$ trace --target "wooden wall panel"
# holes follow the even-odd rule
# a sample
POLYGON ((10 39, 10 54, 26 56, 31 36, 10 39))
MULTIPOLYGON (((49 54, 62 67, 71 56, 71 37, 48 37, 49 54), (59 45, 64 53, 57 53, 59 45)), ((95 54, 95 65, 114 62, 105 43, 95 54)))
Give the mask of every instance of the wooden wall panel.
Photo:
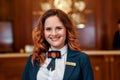
POLYGON ((32 3, 32 0, 18 0, 20 1, 16 1, 16 9, 15 7, 16 13, 15 23, 14 32, 14 36, 15 34, 14 38, 15 42, 13 43, 15 43, 14 47, 16 51, 19 51, 21 48, 24 49, 25 45, 30 44, 32 44, 32 5, 31 7, 32 3))
POLYGON ((120 78, 119 73, 120 75, 120 68, 119 70, 120 64, 120 59, 118 55, 113 55, 115 56, 111 56, 110 59, 111 65, 110 69, 111 71, 111 75, 110 76, 112 77, 111 80, 119 80, 120 78))
MULTIPOLYGON (((112 48, 113 37, 115 32, 117 28, 117 24, 116 23, 119 18, 120 20, 120 0, 115 0, 117 1, 111 0, 85 0, 87 3, 88 14, 85 15, 87 21, 86 24, 86 28, 82 30, 83 29, 78 29, 78 34, 81 36, 79 37, 80 43, 82 48, 86 50, 111 50, 112 48), (91 10, 90 14, 89 11, 89 10, 91 10)), ((0 21, 11 21, 13 25, 13 41, 14 39, 13 46, 14 46, 13 49, 14 52, 19 52, 19 51, 22 47, 24 50, 25 45, 29 44, 33 44, 32 42, 32 38, 31 34, 33 26, 33 22, 34 23, 37 21, 34 18, 32 12, 35 10, 37 10, 39 13, 38 9, 40 9, 33 6, 37 6, 36 5, 37 0, 34 4, 34 0, 0 0, 0 21), (33 20, 35 20, 34 22, 33 20)), ((40 4, 44 0, 38 0, 38 5, 40 8, 39 2, 40 4)), ((47 1, 49 0, 45 0, 47 1)))
POLYGON ((93 0, 85 0, 86 2, 86 7, 84 12, 83 12, 85 16, 85 28, 81 29, 78 28, 78 36, 79 42, 81 46, 81 48, 85 50, 96 49, 96 39, 95 28, 96 30, 95 23, 95 15, 94 17, 95 11, 95 4, 97 3, 94 2, 92 3, 93 0))
POLYGON ((0 52, 4 52, 2 53, 7 52, 12 52, 13 50, 13 43, 14 45, 13 39, 14 41, 13 36, 14 36, 13 31, 14 24, 15 12, 15 7, 14 3, 15 5, 15 0, 0 0, 0 52))
POLYGON ((13 57, 9 58, 0 58, 0 79, 3 80, 21 80, 23 71, 26 63, 27 59, 26 57, 18 57, 14 58, 16 57, 13 57))
POLYGON ((94 74, 94 80, 111 80, 109 77, 110 73, 109 75, 109 62, 105 60, 105 56, 101 55, 91 55, 89 56, 90 58, 90 62, 91 60, 92 67, 94 74), (103 75, 103 73, 104 73, 104 74, 103 75))
POLYGON ((15 0, 0 0, 0 19, 1 21, 6 20, 13 20, 15 16, 15 0))

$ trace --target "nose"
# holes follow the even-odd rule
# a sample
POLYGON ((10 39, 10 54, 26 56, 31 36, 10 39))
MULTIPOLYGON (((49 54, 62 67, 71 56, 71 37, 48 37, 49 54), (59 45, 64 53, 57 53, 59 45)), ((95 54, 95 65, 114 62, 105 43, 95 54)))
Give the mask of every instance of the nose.
POLYGON ((52 30, 52 35, 56 36, 55 35, 57 34, 56 30, 52 30))

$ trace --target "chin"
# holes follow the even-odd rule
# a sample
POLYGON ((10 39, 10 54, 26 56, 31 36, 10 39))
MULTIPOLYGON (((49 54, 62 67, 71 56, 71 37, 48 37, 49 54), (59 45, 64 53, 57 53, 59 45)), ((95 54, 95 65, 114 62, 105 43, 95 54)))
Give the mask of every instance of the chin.
POLYGON ((61 47, 62 46, 56 45, 52 45, 53 48, 60 49, 61 47))

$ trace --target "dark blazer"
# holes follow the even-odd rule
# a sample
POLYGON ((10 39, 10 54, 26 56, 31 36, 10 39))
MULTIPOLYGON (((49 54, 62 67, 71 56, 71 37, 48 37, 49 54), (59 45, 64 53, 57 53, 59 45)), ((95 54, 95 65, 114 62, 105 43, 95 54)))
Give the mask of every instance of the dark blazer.
MULTIPOLYGON (((74 51, 73 51, 70 49, 68 49, 67 62, 73 63, 77 64, 73 66, 73 65, 66 64, 64 75, 63 80, 94 80, 93 72, 92 69, 88 55, 82 52, 74 51)), ((39 71, 40 65, 39 67, 40 63, 37 61, 34 62, 34 66, 32 65, 31 60, 32 57, 30 56, 28 59, 28 60, 23 73, 22 80, 36 80, 38 69, 39 71)))

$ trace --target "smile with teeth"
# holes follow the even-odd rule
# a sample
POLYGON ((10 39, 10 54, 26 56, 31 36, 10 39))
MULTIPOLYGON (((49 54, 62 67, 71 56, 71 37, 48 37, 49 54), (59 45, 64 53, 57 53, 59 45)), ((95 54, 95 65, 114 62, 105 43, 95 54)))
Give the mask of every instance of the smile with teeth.
POLYGON ((53 41, 56 41, 60 39, 60 37, 56 37, 52 38, 54 37, 49 38, 53 41))

